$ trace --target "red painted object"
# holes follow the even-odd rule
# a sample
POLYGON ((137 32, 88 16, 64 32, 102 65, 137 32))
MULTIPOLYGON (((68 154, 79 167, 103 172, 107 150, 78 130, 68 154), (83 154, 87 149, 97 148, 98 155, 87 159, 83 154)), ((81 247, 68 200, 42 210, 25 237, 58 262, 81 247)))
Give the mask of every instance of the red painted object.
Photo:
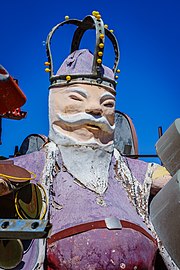
POLYGON ((2 65, 0 65, 0 114, 2 114, 2 115, 10 111, 13 111, 18 108, 22 106, 26 101, 26 97, 19 87, 16 81, 13 79, 2 65))
POLYGON ((28 112, 21 111, 21 109, 19 108, 14 109, 13 111, 9 111, 6 113, 0 116, 3 118, 7 118, 16 120, 20 120, 26 117, 27 113, 28 112))

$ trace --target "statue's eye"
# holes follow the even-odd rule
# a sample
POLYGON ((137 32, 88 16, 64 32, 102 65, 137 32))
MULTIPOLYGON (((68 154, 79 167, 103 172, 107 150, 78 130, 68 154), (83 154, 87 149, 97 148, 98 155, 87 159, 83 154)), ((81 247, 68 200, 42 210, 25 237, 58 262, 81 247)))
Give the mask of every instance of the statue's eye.
POLYGON ((83 101, 82 98, 79 97, 75 95, 70 95, 69 97, 73 100, 79 101, 83 101))
POLYGON ((114 106, 114 102, 112 101, 107 101, 103 103, 103 106, 110 108, 113 108, 114 106))

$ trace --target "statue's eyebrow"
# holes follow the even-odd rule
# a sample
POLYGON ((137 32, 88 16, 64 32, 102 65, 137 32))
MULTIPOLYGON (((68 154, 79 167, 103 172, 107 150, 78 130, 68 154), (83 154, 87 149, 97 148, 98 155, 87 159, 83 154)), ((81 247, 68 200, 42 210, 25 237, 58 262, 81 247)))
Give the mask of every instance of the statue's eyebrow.
POLYGON ((70 87, 72 88, 69 88, 65 91, 70 92, 74 92, 79 94, 85 98, 89 97, 88 96, 88 94, 86 90, 82 88, 78 87, 79 88, 75 87, 70 87))
POLYGON ((102 94, 101 97, 101 101, 103 101, 107 99, 111 99, 115 100, 115 96, 112 94, 108 92, 106 92, 102 94))

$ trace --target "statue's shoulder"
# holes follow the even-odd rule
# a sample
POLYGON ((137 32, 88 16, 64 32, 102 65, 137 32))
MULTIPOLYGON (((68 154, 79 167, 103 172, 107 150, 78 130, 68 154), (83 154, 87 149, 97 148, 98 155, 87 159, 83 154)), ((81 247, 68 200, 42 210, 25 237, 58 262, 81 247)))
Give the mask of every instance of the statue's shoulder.
POLYGON ((14 163, 14 165, 20 166, 21 167, 36 174, 37 176, 37 178, 39 178, 43 170, 45 164, 46 158, 46 153, 44 148, 43 147, 40 151, 36 151, 29 154, 22 155, 22 156, 15 157, 12 159, 14 163))
POLYGON ((27 162, 30 163, 38 163, 42 161, 44 158, 45 160, 46 152, 45 154, 45 150, 43 147, 41 150, 32 152, 32 153, 27 154, 19 156, 17 156, 11 159, 14 161, 14 164, 18 165, 18 164, 27 162))
POLYGON ((171 178, 170 174, 166 169, 166 168, 156 163, 152 163, 146 162, 142 160, 129 158, 122 156, 121 155, 117 149, 115 149, 114 152, 115 159, 118 160, 119 163, 124 162, 133 175, 141 184, 146 183, 151 183, 151 192, 154 196, 171 178))
POLYGON ((146 162, 142 160, 131 158, 126 157, 121 155, 119 151, 116 149, 114 149, 114 154, 116 161, 118 161, 120 167, 121 162, 122 163, 126 165, 124 165, 127 169, 125 170, 129 170, 132 176, 133 175, 142 185, 146 179, 150 175, 152 170, 151 165, 151 163, 146 162))
POLYGON ((122 160, 126 162, 126 163, 130 168, 131 169, 135 168, 140 169, 147 169, 148 166, 152 166, 150 164, 152 163, 145 162, 145 161, 134 158, 130 158, 123 155, 122 156, 118 149, 114 148, 114 153, 115 159, 120 161, 121 162, 122 160))

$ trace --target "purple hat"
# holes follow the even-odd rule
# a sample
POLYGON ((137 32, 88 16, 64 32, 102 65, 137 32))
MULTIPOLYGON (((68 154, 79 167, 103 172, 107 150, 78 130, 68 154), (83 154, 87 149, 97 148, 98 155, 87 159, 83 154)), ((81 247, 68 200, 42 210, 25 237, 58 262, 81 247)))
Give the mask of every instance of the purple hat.
POLYGON ((91 15, 87 16, 81 21, 73 19, 71 20, 67 20, 55 26, 49 34, 47 38, 46 45, 49 67, 48 71, 50 72, 50 85, 49 89, 59 86, 63 86, 69 84, 80 83, 93 84, 109 88, 111 91, 115 92, 116 84, 115 78, 118 77, 115 75, 119 59, 119 49, 117 41, 113 33, 104 27, 104 24, 99 13, 92 16, 91 15), (65 24, 73 24, 77 26, 77 29, 75 30, 71 46, 71 51, 70 55, 66 58, 60 67, 56 74, 54 74, 53 69, 53 64, 50 46, 52 37, 54 33, 59 27, 65 24), (83 36, 84 32, 89 29, 96 29, 96 43, 95 50, 93 54, 87 49, 79 49, 80 42, 83 36), (113 45, 115 56, 114 65, 112 69, 102 64, 103 56, 104 52, 105 36, 109 38, 113 45))
MULTIPOLYGON (((70 54, 64 61, 60 67, 56 74, 56 76, 63 76, 63 75, 67 77, 69 75, 71 78, 68 83, 70 84, 79 83, 85 83, 98 85, 102 85, 109 88, 113 88, 114 89, 113 85, 114 79, 114 75, 113 71, 109 67, 102 65, 100 66, 102 77, 106 78, 104 80, 99 77, 100 78, 93 78, 92 75, 92 69, 94 56, 93 55, 89 50, 85 49, 80 49, 82 50, 77 50, 70 54), (74 77, 72 80, 72 76, 74 77)), ((62 85, 63 81, 57 80, 54 86, 61 85, 62 85)))

